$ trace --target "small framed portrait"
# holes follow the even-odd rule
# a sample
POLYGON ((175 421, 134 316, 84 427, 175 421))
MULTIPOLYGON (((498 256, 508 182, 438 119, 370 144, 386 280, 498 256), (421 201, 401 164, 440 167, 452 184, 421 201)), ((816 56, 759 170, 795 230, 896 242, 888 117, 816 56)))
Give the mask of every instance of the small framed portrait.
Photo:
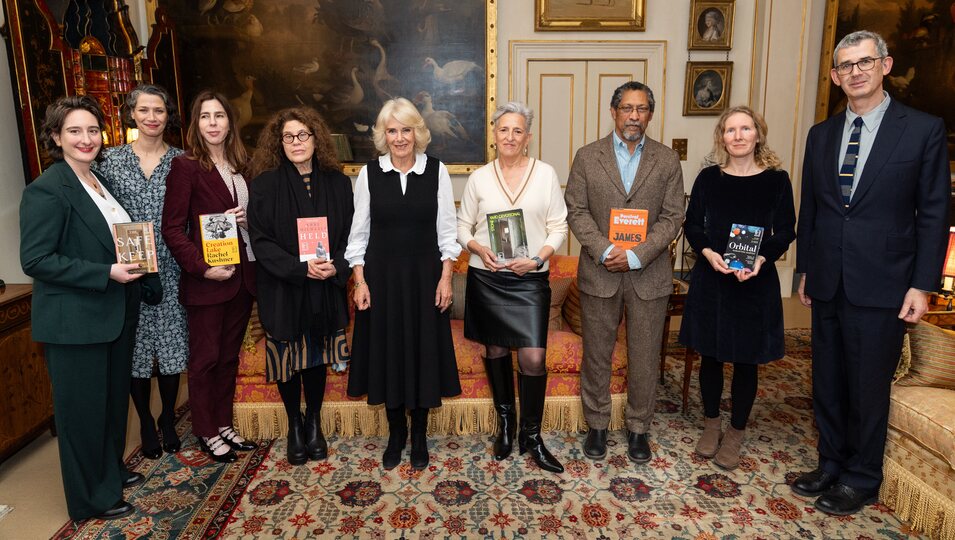
POLYGON ((689 21, 688 50, 730 50, 732 46, 735 0, 692 0, 690 17, 689 21))
POLYGON ((717 116, 727 109, 731 98, 732 62, 687 62, 685 92, 683 112, 683 116, 717 116))

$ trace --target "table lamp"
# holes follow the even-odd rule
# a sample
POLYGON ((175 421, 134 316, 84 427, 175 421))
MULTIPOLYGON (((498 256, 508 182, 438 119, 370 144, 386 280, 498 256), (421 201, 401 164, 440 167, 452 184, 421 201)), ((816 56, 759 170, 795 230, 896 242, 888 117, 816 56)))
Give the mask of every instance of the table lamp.
POLYGON ((942 270, 943 280, 942 291, 946 293, 948 297, 947 310, 953 310, 953 294, 955 294, 955 227, 951 227, 949 231, 949 237, 944 264, 942 270))

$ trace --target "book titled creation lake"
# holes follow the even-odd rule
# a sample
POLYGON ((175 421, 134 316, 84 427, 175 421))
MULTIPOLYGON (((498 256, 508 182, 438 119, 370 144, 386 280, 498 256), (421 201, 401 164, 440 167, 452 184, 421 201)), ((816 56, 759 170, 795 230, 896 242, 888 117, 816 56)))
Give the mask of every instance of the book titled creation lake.
POLYGON ((738 224, 732 224, 726 250, 723 256, 724 261, 730 269, 737 270, 745 269, 753 270, 759 253, 759 249, 764 233, 764 227, 738 224))
POLYGON ((204 261, 211 266, 223 266, 241 263, 239 251, 238 228, 235 214, 217 213, 199 215, 202 248, 204 261))

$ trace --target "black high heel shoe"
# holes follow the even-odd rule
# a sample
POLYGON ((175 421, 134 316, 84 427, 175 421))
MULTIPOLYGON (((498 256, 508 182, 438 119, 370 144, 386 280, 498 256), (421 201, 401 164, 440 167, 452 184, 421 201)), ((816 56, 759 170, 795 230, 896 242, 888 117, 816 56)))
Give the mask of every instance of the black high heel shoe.
POLYGON ((259 447, 256 443, 246 440, 239 441, 240 436, 235 431, 232 426, 219 429, 219 435, 232 450, 239 451, 250 451, 259 447))
POLYGON ((197 437, 198 442, 200 449, 210 457, 214 461, 220 463, 231 463, 238 460, 238 455, 230 448, 228 452, 217 456, 214 451, 227 444, 223 438, 219 437, 214 437, 214 441, 210 446, 203 437, 197 437))
POLYGON ((141 437, 141 452, 147 459, 156 460, 162 455, 162 451, 154 423, 151 420, 148 425, 146 424, 141 425, 140 433, 141 437))
POLYGON ((162 435, 162 448, 166 453, 175 454, 181 450, 181 442, 176 431, 174 418, 168 419, 162 415, 160 415, 158 419, 158 425, 162 435))

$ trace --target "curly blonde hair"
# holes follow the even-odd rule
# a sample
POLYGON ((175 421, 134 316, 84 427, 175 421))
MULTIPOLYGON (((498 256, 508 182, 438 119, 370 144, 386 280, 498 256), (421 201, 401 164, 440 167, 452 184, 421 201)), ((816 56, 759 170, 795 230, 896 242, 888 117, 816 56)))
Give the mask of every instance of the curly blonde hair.
POLYGON ((726 150, 723 136, 727 119, 734 114, 740 113, 748 115, 753 121, 757 132, 757 139, 754 154, 755 164, 764 169, 778 169, 781 165, 781 161, 777 154, 767 146, 768 127, 762 116, 747 106, 736 106, 728 109, 720 116, 713 132, 713 139, 714 143, 712 152, 707 156, 706 162, 718 165, 721 169, 729 163, 729 155, 726 150))
POLYGON ((251 177, 254 178, 264 172, 275 169, 287 158, 282 139, 284 125, 290 121, 297 121, 303 124, 312 135, 315 149, 314 157, 317 161, 320 168, 327 170, 340 170, 341 166, 331 139, 331 133, 325 122, 316 110, 310 107, 296 107, 281 110, 274 115, 260 132, 250 166, 251 177))
POLYGON ((386 123, 393 118, 404 125, 413 128, 415 136, 415 153, 424 153, 431 140, 431 135, 420 112, 408 99, 400 97, 386 101, 379 113, 373 129, 373 136, 375 148, 383 155, 390 152, 386 140, 386 123))

